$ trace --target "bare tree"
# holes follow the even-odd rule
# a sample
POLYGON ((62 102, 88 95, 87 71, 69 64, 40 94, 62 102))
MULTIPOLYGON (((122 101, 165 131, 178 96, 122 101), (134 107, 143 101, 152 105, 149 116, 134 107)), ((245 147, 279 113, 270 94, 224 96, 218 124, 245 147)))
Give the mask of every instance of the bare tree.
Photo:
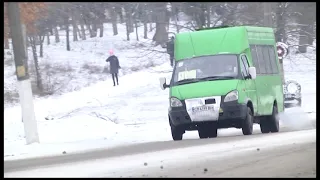
POLYGON ((39 62, 37 52, 36 45, 38 44, 36 43, 37 39, 35 35, 30 35, 28 39, 31 46, 34 62, 36 74, 36 82, 38 90, 41 92, 43 91, 42 77, 41 76, 39 62))

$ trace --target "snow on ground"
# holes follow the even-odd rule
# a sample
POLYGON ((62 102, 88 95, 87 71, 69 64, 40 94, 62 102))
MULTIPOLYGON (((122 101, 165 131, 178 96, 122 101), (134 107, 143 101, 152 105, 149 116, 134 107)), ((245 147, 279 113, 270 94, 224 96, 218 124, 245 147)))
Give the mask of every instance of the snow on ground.
MULTIPOLYGON (((72 41, 73 52, 59 51, 64 49, 64 45, 57 44, 44 51, 48 54, 43 59, 61 60, 62 65, 66 59, 71 58, 68 62, 73 69, 81 69, 84 63, 97 65, 103 70, 106 53, 109 48, 114 48, 116 53, 119 52, 120 60, 123 69, 128 69, 127 73, 122 75, 119 80, 120 86, 112 87, 112 80, 105 74, 96 75, 103 80, 95 79, 94 83, 87 87, 79 82, 84 81, 89 81, 83 72, 75 73, 75 77, 69 87, 79 86, 79 90, 48 97, 35 98, 34 103, 40 138, 40 144, 25 145, 23 125, 21 121, 21 109, 19 105, 7 106, 4 112, 4 159, 21 158, 43 155, 61 154, 64 150, 68 153, 81 150, 110 147, 125 144, 155 141, 163 141, 172 140, 167 116, 168 100, 168 90, 162 91, 159 86, 159 77, 165 77, 170 78, 170 67, 167 55, 158 53, 160 58, 153 55, 145 56, 143 60, 131 59, 127 57, 143 54, 139 49, 121 49, 126 41, 120 40, 108 43, 96 38, 84 45, 72 41), (154 59, 155 64, 147 69, 142 68, 134 73, 128 72, 132 66, 147 63, 150 58, 154 59), (86 53, 91 49, 95 53, 86 53), (100 45, 96 48, 95 43, 100 45)), ((302 84, 302 111, 310 112, 309 117, 315 120, 316 104, 316 79, 315 52, 305 54, 289 55, 284 64, 286 80, 294 79, 302 84)), ((232 128, 219 130, 219 136, 224 136, 236 132, 241 134, 241 130, 232 128)), ((296 120, 307 120, 303 116, 296 116, 297 111, 290 109, 285 113, 296 120)), ((189 139, 198 139, 197 131, 185 133, 184 138, 189 139)), ((5 78, 5 86, 15 81, 5 78)), ((6 88, 14 90, 14 86, 6 88)), ((5 70, 8 76, 10 70, 5 70)), ((110 38, 117 38, 106 34, 110 38)), ((255 125, 255 129, 260 128, 255 125)))

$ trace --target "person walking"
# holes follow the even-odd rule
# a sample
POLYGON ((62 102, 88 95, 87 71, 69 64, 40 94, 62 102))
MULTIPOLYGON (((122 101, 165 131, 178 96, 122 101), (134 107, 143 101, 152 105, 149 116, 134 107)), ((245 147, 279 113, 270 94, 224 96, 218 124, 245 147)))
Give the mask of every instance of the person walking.
POLYGON ((110 55, 106 60, 106 62, 109 62, 110 66, 110 74, 112 75, 113 85, 116 86, 116 84, 119 85, 118 78, 119 69, 121 68, 119 64, 119 59, 114 54, 113 50, 109 50, 109 55, 110 55))

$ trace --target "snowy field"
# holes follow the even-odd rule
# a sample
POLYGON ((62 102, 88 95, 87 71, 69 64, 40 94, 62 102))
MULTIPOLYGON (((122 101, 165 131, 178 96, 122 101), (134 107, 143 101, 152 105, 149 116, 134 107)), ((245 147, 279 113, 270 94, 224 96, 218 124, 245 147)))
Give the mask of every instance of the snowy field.
MULTIPOLYGON (((62 42, 45 47, 45 57, 40 60, 44 62, 50 62, 52 66, 69 65, 74 71, 72 80, 68 84, 69 88, 56 95, 47 97, 38 97, 34 99, 35 112, 37 120, 40 139, 40 144, 25 145, 23 125, 21 121, 21 107, 17 104, 6 104, 4 112, 4 159, 11 159, 45 155, 50 155, 80 151, 91 149, 111 147, 127 144, 157 141, 167 141, 172 140, 167 115, 168 103, 168 90, 162 91, 159 86, 159 77, 165 77, 170 78, 170 71, 169 60, 166 54, 153 52, 148 55, 143 48, 137 48, 136 45, 143 42, 141 37, 139 42, 133 40, 129 42, 116 36, 112 36, 111 26, 106 26, 106 34, 103 39, 93 38, 83 42, 71 42, 72 51, 67 52, 62 38, 62 42), (120 63, 124 72, 119 79, 120 86, 113 87, 109 75, 102 73, 109 48, 113 48, 120 59, 120 63), (100 67, 101 72, 95 74, 88 72, 83 74, 84 64, 100 67), (139 70, 131 71, 134 66, 141 66, 139 70), (151 58, 153 65, 147 66, 151 58), (142 58, 129 58, 140 56, 142 58)), ((289 109, 282 117, 281 124, 296 126, 305 125, 301 121, 315 120, 316 106, 316 62, 315 51, 310 49, 309 53, 296 55, 290 54, 284 62, 286 79, 298 81, 302 86, 302 109, 289 109)), ((16 84, 13 67, 5 69, 5 91, 15 91, 16 84)), ((219 136, 226 136, 237 133, 242 134, 240 129, 231 128, 219 130, 219 136)), ((185 133, 184 139, 198 139, 197 131, 185 133)), ((151 40, 143 40, 149 42, 147 49, 151 48, 151 40)), ((136 39, 133 32, 130 39, 136 39)), ((165 51, 160 47, 155 47, 160 51, 165 51)), ((61 82, 67 81, 65 77, 61 82)), ((256 125, 255 130, 260 128, 256 125)), ((148 37, 153 38, 149 33, 148 37)), ((60 75, 55 78, 62 78, 60 75)))

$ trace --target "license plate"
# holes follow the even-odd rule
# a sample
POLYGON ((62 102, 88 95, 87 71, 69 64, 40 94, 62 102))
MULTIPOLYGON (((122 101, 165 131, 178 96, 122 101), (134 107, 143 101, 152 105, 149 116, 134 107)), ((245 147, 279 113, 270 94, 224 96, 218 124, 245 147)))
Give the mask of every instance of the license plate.
POLYGON ((203 106, 199 107, 192 107, 192 113, 196 113, 210 111, 214 111, 214 107, 210 106, 203 106))

